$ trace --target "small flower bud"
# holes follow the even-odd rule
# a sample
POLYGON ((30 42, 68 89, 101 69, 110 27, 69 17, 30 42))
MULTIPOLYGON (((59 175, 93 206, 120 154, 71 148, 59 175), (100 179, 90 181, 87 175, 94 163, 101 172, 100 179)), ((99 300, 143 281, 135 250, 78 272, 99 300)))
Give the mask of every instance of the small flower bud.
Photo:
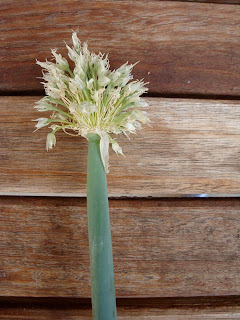
POLYGON ((98 79, 98 85, 101 87, 105 87, 110 81, 111 80, 107 77, 103 75, 100 75, 98 79))
POLYGON ((92 77, 88 82, 87 80, 87 88, 90 90, 94 89, 93 88, 94 80, 92 77))
POLYGON ((77 34, 78 33, 74 32, 72 34, 72 39, 73 45, 75 50, 80 50, 81 48, 81 41, 78 39, 77 34))
POLYGON ((71 102, 69 106, 69 110, 72 114, 73 113, 76 111, 78 105, 76 104, 78 103, 72 102, 71 102))
POLYGON ((34 126, 38 129, 37 130, 49 124, 49 119, 47 118, 40 118, 33 121, 38 121, 38 123, 34 126))
POLYGON ((55 147, 56 142, 56 138, 54 134, 52 133, 50 133, 47 135, 46 146, 47 152, 48 150, 53 148, 54 145, 55 147))
POLYGON ((53 56, 54 56, 57 63, 60 67, 61 69, 66 70, 69 68, 69 65, 66 59, 62 57, 62 55, 61 54, 57 54, 56 51, 56 49, 52 49, 51 52, 53 56))
POLYGON ((131 133, 135 133, 136 129, 132 123, 128 122, 127 122, 125 127, 126 127, 127 130, 131 133))
POLYGON ((77 109, 81 112, 88 114, 90 114, 96 111, 97 111, 97 106, 94 104, 90 102, 86 101, 84 102, 83 102, 79 105, 77 109))
POLYGON ((119 145, 115 140, 113 140, 112 145, 112 149, 118 154, 124 155, 123 154, 122 149, 119 145))

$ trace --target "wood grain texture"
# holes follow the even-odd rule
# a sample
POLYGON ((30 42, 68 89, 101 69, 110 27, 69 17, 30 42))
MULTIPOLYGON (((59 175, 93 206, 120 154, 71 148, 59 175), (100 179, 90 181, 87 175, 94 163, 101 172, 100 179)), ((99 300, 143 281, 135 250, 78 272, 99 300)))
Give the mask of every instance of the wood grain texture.
MULTIPOLYGON (((108 179, 109 195, 116 197, 125 196, 154 197, 172 194, 224 194, 229 193, 240 194, 240 101, 189 100, 150 98, 149 116, 153 122, 152 127, 146 126, 143 130, 132 136, 130 141, 124 136, 117 138, 127 157, 117 156, 112 150, 110 154, 110 172, 108 179)), ((45 148, 45 141, 49 129, 45 128, 33 133, 35 123, 30 120, 45 116, 33 109, 34 102, 40 97, 1 97, 0 120, 0 159, 0 194, 15 192, 19 194, 43 194, 48 195, 52 193, 59 195, 65 194, 81 196, 86 195, 87 140, 80 137, 74 137, 61 133, 57 134, 57 146, 48 153, 45 148)))
POLYGON ((42 90, 40 82, 36 77, 41 75, 40 67, 35 65, 35 59, 43 60, 50 57, 50 48, 57 47, 62 50, 64 46, 63 40, 70 41, 71 29, 78 30, 82 41, 88 41, 91 50, 109 53, 112 68, 116 68, 126 61, 132 62, 141 61, 135 68, 134 75, 138 78, 144 78, 150 82, 149 87, 151 93, 166 94, 240 95, 240 38, 239 25, 240 7, 235 5, 165 1, 143 1, 94 1, 58 0, 51 2, 46 0, 16 1, 1 1, 0 23, 0 38, 1 42, 0 59, 0 91, 7 92, 42 90))
MULTIPOLYGON (((163 199, 161 200, 110 200, 110 208, 116 284, 116 293, 118 297, 166 297, 240 295, 240 262, 239 247, 240 199, 163 199)), ((1 296, 62 297, 90 297, 89 263, 86 210, 85 199, 68 198, 0 197, 0 262, 1 296)))
MULTIPOLYGON (((182 2, 205 3, 222 4, 229 4, 238 5, 240 4, 240 0, 153 0, 151 1, 156 1, 160 2, 161 1, 178 2, 182 2)), ((144 1, 142 0, 128 0, 133 2, 140 1, 144 1)), ((123 2, 126 0, 116 0, 120 2, 122 1, 123 2)), ((146 0, 148 1, 150 0, 146 0)))
MULTIPOLYGON (((187 2, 193 2, 206 3, 223 4, 229 4, 238 5, 240 4, 240 0, 182 0, 180 1, 187 2)), ((180 0, 166 0, 168 1, 172 1, 177 2, 180 0)), ((163 1, 161 0, 155 0, 158 1, 163 1)), ((143 0, 138 0, 141 1, 143 0)))
MULTIPOLYGON (((222 4, 226 4, 239 5, 240 3, 240 1, 238 0, 182 0, 185 1, 194 2, 209 3, 222 4)), ((170 1, 179 1, 177 0, 167 0, 170 1)))
MULTIPOLYGON (((182 310, 162 310, 157 307, 153 308, 131 308, 118 308, 118 319, 121 320, 231 320, 240 319, 240 308, 233 307, 226 310, 222 309, 198 311, 198 309, 182 310)), ((16 308, 12 309, 0 309, 0 320, 54 320, 58 319, 63 320, 92 320, 91 309, 77 309, 73 310, 65 309, 60 310, 48 309, 35 309, 16 308)))
MULTIPOLYGON (((133 320, 144 320, 148 319, 153 320, 192 320, 199 319, 197 320, 236 319, 240 319, 239 297, 208 297, 207 299, 202 297, 196 298, 179 298, 129 299, 117 299, 118 319, 133 320)), ((44 299, 28 298, 5 298, 0 299, 4 308, 0 309, 0 319, 9 320, 25 319, 26 320, 54 320, 57 318, 63 320, 80 320, 91 319, 90 301, 86 303, 84 299, 70 299, 48 298, 44 299)))

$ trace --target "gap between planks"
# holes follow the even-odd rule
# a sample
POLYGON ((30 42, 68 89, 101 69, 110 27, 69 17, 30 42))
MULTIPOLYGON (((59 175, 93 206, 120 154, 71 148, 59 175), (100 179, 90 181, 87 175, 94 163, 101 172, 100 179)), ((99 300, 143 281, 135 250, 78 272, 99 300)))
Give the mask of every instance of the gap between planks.
MULTIPOLYGON (((240 319, 240 304, 239 297, 210 297, 207 299, 203 297, 189 298, 167 298, 163 299, 159 298, 137 299, 117 299, 117 305, 118 319, 131 320, 143 320, 147 319, 156 320, 191 320, 195 319, 208 320, 226 319, 227 320, 240 319)), ((37 319, 46 320, 64 319, 75 320, 84 320, 91 319, 91 304, 90 299, 85 299, 77 298, 73 299, 59 298, 29 298, 7 297, 0 300, 0 319, 20 319, 33 320, 37 319)))

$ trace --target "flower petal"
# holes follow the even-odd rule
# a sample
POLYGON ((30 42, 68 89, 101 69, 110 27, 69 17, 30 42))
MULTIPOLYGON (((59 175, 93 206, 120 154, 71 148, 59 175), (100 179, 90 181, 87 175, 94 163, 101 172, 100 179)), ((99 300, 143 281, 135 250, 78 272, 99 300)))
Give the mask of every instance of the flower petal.
POLYGON ((100 149, 101 157, 105 170, 106 174, 107 173, 109 172, 108 168, 109 164, 109 138, 107 133, 106 132, 102 132, 99 134, 101 138, 100 141, 100 149))

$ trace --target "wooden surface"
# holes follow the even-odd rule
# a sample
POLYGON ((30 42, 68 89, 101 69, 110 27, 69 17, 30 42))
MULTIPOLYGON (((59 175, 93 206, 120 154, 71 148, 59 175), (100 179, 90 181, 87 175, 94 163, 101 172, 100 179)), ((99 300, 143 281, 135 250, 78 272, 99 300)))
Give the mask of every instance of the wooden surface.
MULTIPOLYGON (((239 5, 240 3, 240 1, 239 0, 181 0, 181 2, 184 1, 183 2, 187 1, 185 2, 192 2, 207 3, 222 4, 226 4, 239 5)), ((173 2, 177 2, 180 0, 166 0, 169 1, 173 2)), ((140 1, 142 0, 138 0, 140 1)), ((157 1, 159 0, 157 0, 155 0, 157 1)), ((160 0, 161 1, 163 0, 160 0)))
MULTIPOLYGON (((196 298, 167 298, 161 299, 157 298, 151 299, 117 299, 118 315, 118 319, 131 320, 182 320, 207 320, 240 319, 240 302, 238 297, 222 297, 210 298, 198 297, 196 298)), ((1 298, 0 301, 6 307, 0 310, 0 319, 5 320, 16 320, 20 319, 33 320, 55 320, 56 318, 62 320, 84 320, 91 319, 90 301, 83 299, 53 299, 49 298, 45 299, 28 298, 24 299, 18 298, 1 298)))
MULTIPOLYGON (((224 101, 202 100, 149 98, 150 105, 149 114, 152 121, 152 127, 147 126, 136 135, 132 135, 130 141, 125 137, 120 136, 118 140, 122 147, 126 157, 118 156, 111 150, 110 154, 110 173, 108 177, 109 195, 114 197, 125 196, 135 196, 139 197, 171 195, 178 194, 240 194, 240 119, 240 101, 224 101)), ((33 133, 35 123, 31 121, 45 114, 34 111, 33 104, 41 97, 1 97, 0 120, 0 134, 2 138, 0 148, 0 190, 1 194, 15 193, 20 194, 63 194, 85 196, 86 186, 87 140, 83 138, 69 136, 63 133, 57 134, 57 146, 48 153, 45 148, 46 137, 49 129, 45 128, 33 133)))
MULTIPOLYGON (((152 309, 151 308, 145 309, 137 309, 129 308, 131 309, 119 308, 118 311, 118 319, 121 320, 231 320, 240 319, 240 311, 233 307, 226 312, 217 310, 215 312, 210 310, 206 310, 203 312, 199 312, 199 310, 191 310, 180 314, 170 311, 166 311, 161 314, 161 310, 156 308, 152 309)), ((6 309, 0 310, 0 320, 17 320, 21 319, 28 320, 53 320, 57 319, 64 320, 92 320, 91 310, 66 310, 36 309, 22 309, 6 309)))
MULTIPOLYGON (((240 4, 240 0, 181 0, 181 2, 193 2, 206 3, 223 4, 227 4, 238 5, 240 4)), ((166 1, 175 2, 179 2, 179 0, 168 0, 166 1)), ((137 1, 141 1, 143 0, 139 0, 137 1)), ((159 1, 159 0, 155 0, 158 1, 159 1)), ((163 0, 160 0, 161 1, 163 0)))
MULTIPOLYGON (((117 297, 129 297, 162 297, 236 295, 240 293, 240 262, 239 247, 240 199, 189 199, 135 200, 110 200, 110 207, 117 297)), ((85 199, 78 198, 30 197, 2 197, 0 203, 0 262, 1 296, 19 296, 90 297, 89 266, 86 209, 85 199)))
POLYGON ((127 61, 133 62, 142 61, 136 66, 134 75, 138 78, 144 78, 150 82, 149 87, 151 93, 166 95, 174 94, 179 95, 227 95, 240 96, 240 40, 239 25, 240 7, 236 5, 191 2, 161 1, 97 1, 57 0, 53 2, 33 0, 29 1, 21 0, 16 1, 6 0, 1 2, 0 21, 0 38, 1 42, 0 59, 0 91, 5 92, 25 92, 42 90, 42 86, 36 77, 41 75, 41 68, 34 63, 36 59, 43 60, 50 57, 50 48, 56 48, 63 49, 64 45, 63 40, 69 41, 71 36, 71 29, 78 30, 82 41, 88 40, 90 49, 96 51, 109 52, 112 68, 116 68, 127 61))
MULTIPOLYGON (((121 320, 231 320, 240 319, 240 308, 233 307, 226 310, 221 308, 214 310, 200 310, 196 309, 184 310, 162 310, 156 307, 152 308, 151 307, 145 308, 134 308, 130 307, 128 308, 118 307, 118 319, 121 320)), ((17 308, 11 309, 8 308, 0 310, 0 319, 3 320, 51 320, 92 320, 91 309, 73 309, 75 310, 67 309, 56 310, 50 309, 33 309, 17 308)))
POLYGON ((50 48, 57 48, 66 55, 63 40, 70 42, 72 29, 78 32, 82 41, 88 41, 90 51, 109 53, 111 67, 116 68, 127 61, 131 63, 141 60, 134 70, 134 76, 149 82, 150 117, 153 122, 151 127, 146 127, 129 141, 120 136, 119 142, 123 147, 126 158, 110 153, 110 172, 108 178, 118 310, 118 320, 240 320, 240 143, 240 0, 150 1, 114 0, 100 1, 65 0, 47 1, 0 0, 0 242, 0 320, 91 320, 89 265, 86 207, 86 174, 87 140, 57 134, 57 147, 46 153, 45 141, 48 130, 44 128, 33 134, 33 120, 42 116, 33 110, 33 105, 44 92, 40 82, 41 68, 35 64, 36 58, 42 61, 50 57, 50 48), (218 197, 202 199, 176 198, 177 194, 185 197, 190 194, 211 194, 218 197), (221 194, 237 198, 219 198, 221 194))
MULTIPOLYGON (((161 299, 157 298, 151 299, 117 299, 118 315, 118 319, 131 320, 144 320, 148 319, 153 320, 201 320, 240 319, 240 302, 238 297, 209 297, 207 298, 201 297, 195 298, 167 298, 161 299)), ((49 298, 45 299, 27 298, 23 299, 19 298, 8 298, 1 298, 0 301, 5 306, 4 310, 0 308, 0 319, 7 320, 16 320, 20 319, 33 320, 55 320, 56 318, 62 320, 84 320, 91 319, 90 301, 83 299, 53 299, 49 298)))

